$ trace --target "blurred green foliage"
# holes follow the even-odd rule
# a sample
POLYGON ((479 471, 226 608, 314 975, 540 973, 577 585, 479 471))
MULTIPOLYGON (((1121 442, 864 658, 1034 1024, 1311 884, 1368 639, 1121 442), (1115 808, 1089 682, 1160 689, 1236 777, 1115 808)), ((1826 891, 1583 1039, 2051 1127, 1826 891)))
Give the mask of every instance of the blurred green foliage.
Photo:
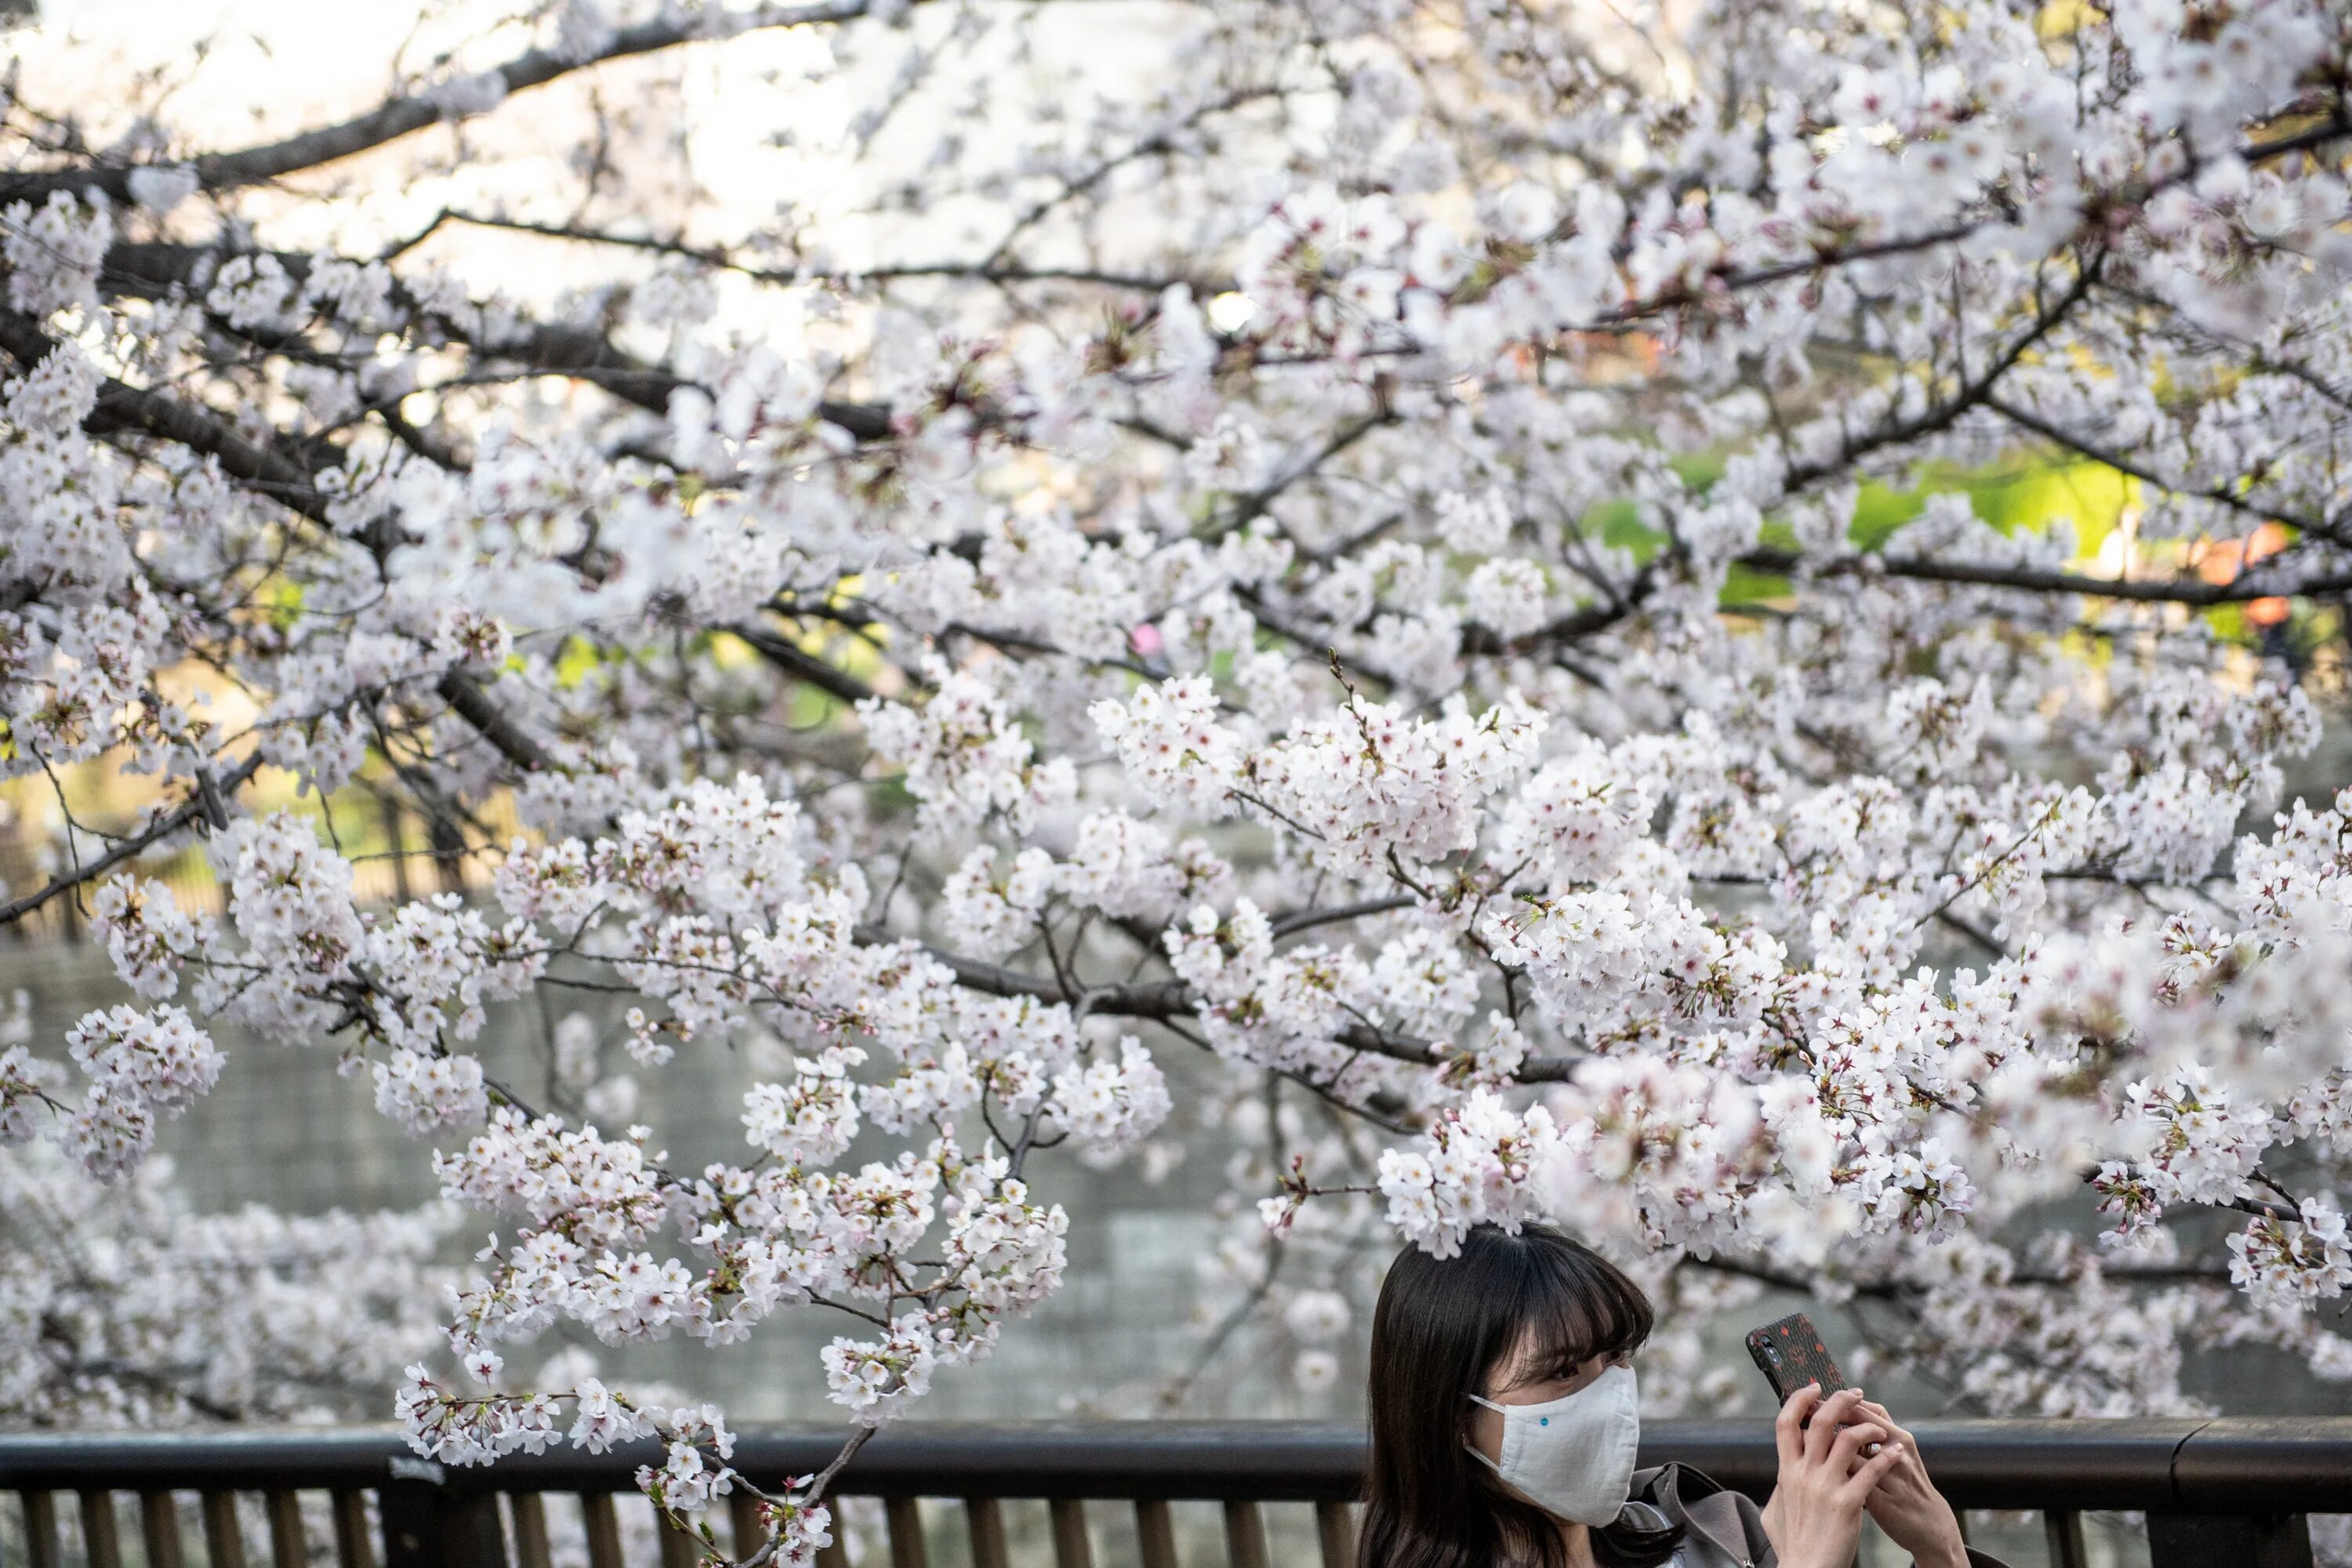
MULTIPOLYGON (((2021 529, 2038 532, 2064 519, 2074 526, 2077 559, 2095 557, 2138 495, 2139 481, 2104 465, 2087 461, 2025 458, 1997 468, 1972 470, 1942 464, 1922 466, 1913 485, 1899 489, 1874 479, 1861 486, 1848 538, 1859 550, 1882 550, 1904 525, 1919 516, 1932 495, 1967 493, 1978 516, 2006 536, 2021 529)), ((1643 521, 1636 502, 1617 500, 1592 509, 1585 528, 1609 545, 1629 550, 1637 561, 1647 561, 1664 542, 1664 535, 1643 521)), ((1790 589, 1785 576, 1734 564, 1722 600, 1727 607, 1785 598, 1790 589)), ((1686 483, 1703 490, 1721 475, 1723 461, 1710 455, 1679 459, 1673 465, 1686 483)), ((1796 540, 1785 521, 1768 517, 1760 539, 1767 547, 1793 548, 1796 540)))

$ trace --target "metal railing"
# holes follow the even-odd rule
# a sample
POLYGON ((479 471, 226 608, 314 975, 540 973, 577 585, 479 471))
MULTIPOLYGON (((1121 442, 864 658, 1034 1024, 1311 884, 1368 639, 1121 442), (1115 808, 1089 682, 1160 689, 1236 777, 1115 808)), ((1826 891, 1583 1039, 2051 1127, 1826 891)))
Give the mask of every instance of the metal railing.
MULTIPOLYGON (((446 1468, 416 1458, 383 1428, 318 1428, 188 1434, 0 1434, 0 1490, 17 1494, 28 1568, 67 1568, 58 1497, 79 1510, 81 1568, 125 1568, 116 1497, 136 1495, 145 1568, 184 1568, 183 1499, 194 1493, 207 1568, 246 1568, 252 1554, 237 1497, 259 1493, 270 1568, 313 1568, 300 1494, 326 1493, 336 1568, 552 1568, 545 1496, 577 1496, 590 1568, 653 1568, 625 1563, 614 1500, 655 1451, 639 1443, 598 1457, 573 1450, 510 1458, 489 1468, 446 1468)), ((960 1501, 972 1568, 1011 1568, 1006 1500, 1045 1500, 1055 1568, 1094 1568, 1088 1505, 1130 1507, 1140 1568, 1180 1568, 1171 1503, 1195 1499, 1223 1504, 1223 1562, 1232 1568, 1270 1568, 1264 1503, 1311 1503, 1322 1568, 1351 1568, 1364 1439, 1356 1428, 1328 1423, 1171 1421, 902 1425, 877 1435, 839 1476, 835 1495, 882 1500, 890 1568, 929 1568, 920 1499, 960 1501)), ((2309 1568, 2308 1513, 2352 1512, 2352 1418, 1920 1422, 1914 1428, 1931 1474, 1957 1509, 2042 1512, 2052 1568, 2084 1568, 2085 1513, 2144 1513, 2151 1568, 2309 1568)), ((1769 1493, 1775 1467, 1770 1431, 1761 1421, 1656 1421, 1643 1426, 1643 1464, 1678 1460, 1755 1497, 1769 1493)), ((773 1427, 740 1434, 733 1465, 763 1487, 819 1469, 839 1447, 840 1428, 773 1427)), ((691 1568, 700 1548, 688 1536, 658 1531, 660 1568, 691 1568)), ((749 1509, 729 1510, 738 1555, 753 1546, 749 1509)), ((1218 1568, 1198 1550, 1182 1568, 1218 1568)), ((838 1543, 820 1562, 845 1568, 838 1543)))

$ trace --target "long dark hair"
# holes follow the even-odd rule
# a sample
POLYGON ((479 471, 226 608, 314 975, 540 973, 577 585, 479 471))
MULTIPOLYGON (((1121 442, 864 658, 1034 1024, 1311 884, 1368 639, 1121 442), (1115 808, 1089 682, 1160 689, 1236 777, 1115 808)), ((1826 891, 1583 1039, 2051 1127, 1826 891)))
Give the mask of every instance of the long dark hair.
MULTIPOLYGON (((1531 1224, 1514 1233, 1485 1224, 1470 1229, 1456 1258, 1441 1260, 1411 1245, 1393 1261, 1381 1291, 1372 1326, 1369 1384, 1371 1453, 1359 1568, 1566 1568, 1566 1545, 1551 1515, 1506 1489, 1492 1470, 1469 1451, 1475 1394, 1484 1394, 1486 1374, 1532 1332, 1539 1368, 1575 1368, 1593 1357, 1631 1352, 1646 1339, 1654 1322, 1650 1301, 1634 1283, 1603 1258, 1556 1229, 1531 1224)), ((1681 1524, 1650 1531, 1618 1522, 1591 1530, 1595 1560, 1616 1568, 1650 1568, 1669 1559, 1683 1536, 1681 1524)))

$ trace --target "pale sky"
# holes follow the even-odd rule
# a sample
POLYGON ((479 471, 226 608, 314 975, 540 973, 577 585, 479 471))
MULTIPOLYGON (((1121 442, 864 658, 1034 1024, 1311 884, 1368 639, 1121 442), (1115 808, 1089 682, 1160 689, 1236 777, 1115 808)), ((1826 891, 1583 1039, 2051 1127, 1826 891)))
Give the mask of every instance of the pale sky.
MULTIPOLYGON (((7 37, 30 103, 54 112, 70 108, 100 145, 124 128, 107 117, 131 72, 159 66, 185 80, 170 96, 164 116, 176 133, 206 148, 230 148, 272 139, 361 112, 385 95, 396 55, 415 69, 453 47, 467 70, 497 64, 536 41, 513 26, 485 32, 484 22, 520 7, 505 0, 44 0, 41 23, 7 37), (212 54, 197 68, 193 51, 208 38, 212 54)), ((945 124, 904 113, 894 121, 876 158, 853 167, 843 154, 845 132, 857 109, 882 99, 899 60, 933 19, 919 12, 913 33, 861 28, 858 56, 837 68, 825 29, 772 30, 602 67, 589 73, 612 104, 654 103, 658 124, 686 123, 696 175, 740 216, 725 229, 756 226, 784 195, 819 215, 865 205, 893 171, 917 172, 945 124), (790 132, 791 147, 773 146, 779 132, 790 132)), ((560 192, 561 178, 534 178, 530 161, 564 158, 592 137, 582 78, 571 79, 467 124, 468 142, 500 163, 488 183, 436 172, 415 179, 404 169, 380 170, 369 182, 366 219, 387 235, 409 232, 444 205, 463 207, 498 199, 531 216, 530 203, 560 192)), ((990 72, 992 79, 1059 101, 1068 89, 1059 72, 1074 66, 1114 101, 1133 96, 1159 57, 1152 0, 1047 9, 1031 32, 1040 68, 1015 70, 985 53, 954 63, 932 86, 928 114, 961 96, 957 73, 990 72)), ((447 144, 443 132, 425 132, 377 156, 394 160, 447 144)), ((973 140, 998 156, 1014 139, 982 134, 973 140)), ((952 250, 954 236, 940 234, 924 260, 952 250)), ((281 243, 322 243, 324 236, 280 236, 281 243)), ((861 226, 852 224, 841 237, 855 247, 861 226)), ((372 244, 378 235, 345 235, 352 243, 372 244)))

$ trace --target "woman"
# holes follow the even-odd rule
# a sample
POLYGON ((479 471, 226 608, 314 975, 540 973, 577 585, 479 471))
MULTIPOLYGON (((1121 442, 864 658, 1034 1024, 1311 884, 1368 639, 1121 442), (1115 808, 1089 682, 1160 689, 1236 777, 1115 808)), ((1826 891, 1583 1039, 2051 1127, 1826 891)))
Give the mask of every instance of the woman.
POLYGON ((1864 1511, 1923 1568, 2000 1568, 1963 1545, 1956 1516, 1930 1484, 1909 1434, 1856 1390, 1799 1390, 1776 1419, 1779 1483, 1765 1508, 1677 1465, 1635 1471, 1639 1426, 1632 1356, 1654 1326, 1649 1300, 1619 1269, 1555 1229, 1531 1225, 1515 1233, 1483 1225, 1470 1231, 1457 1258, 1442 1260, 1410 1247, 1393 1263, 1379 1298, 1372 1332, 1370 1396, 1372 1450, 1360 1568, 1851 1568, 1864 1511))

